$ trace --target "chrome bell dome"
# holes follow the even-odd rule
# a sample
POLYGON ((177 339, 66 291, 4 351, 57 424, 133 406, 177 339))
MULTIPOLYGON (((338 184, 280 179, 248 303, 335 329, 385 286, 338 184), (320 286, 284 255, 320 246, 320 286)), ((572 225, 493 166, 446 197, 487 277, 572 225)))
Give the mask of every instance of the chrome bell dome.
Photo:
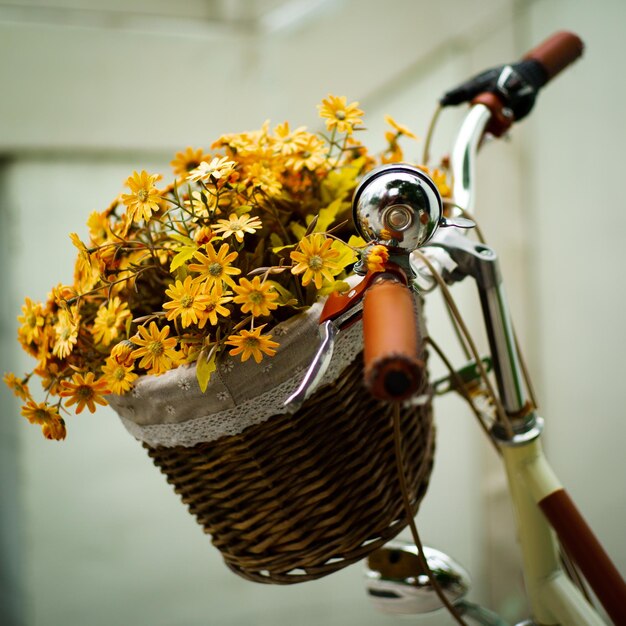
POLYGON ((433 235, 443 220, 443 206, 441 197, 436 186, 427 174, 408 164, 399 163, 380 166, 368 173, 359 184, 353 196, 353 215, 356 228, 360 235, 368 242, 374 242, 411 251, 425 244, 433 235))

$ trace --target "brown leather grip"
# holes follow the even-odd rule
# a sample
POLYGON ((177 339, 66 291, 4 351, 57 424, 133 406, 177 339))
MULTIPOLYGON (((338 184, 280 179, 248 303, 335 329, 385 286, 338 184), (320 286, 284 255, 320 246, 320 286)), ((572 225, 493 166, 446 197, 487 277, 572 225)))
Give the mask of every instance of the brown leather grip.
POLYGON ((416 307, 413 295, 409 288, 394 277, 381 275, 377 282, 370 286, 365 293, 363 303, 364 363, 365 384, 375 398, 390 401, 398 401, 403 400, 420 391, 424 383, 424 363, 421 358, 421 343, 418 331, 416 307))
POLYGON ((581 39, 573 33, 565 31, 560 31, 555 33, 524 56, 524 59, 533 59, 541 64, 547 74, 547 80, 550 80, 566 67, 582 55, 584 49, 584 45, 581 39))
POLYGON ((539 502, 539 506, 552 525, 564 547, 577 564, 609 616, 616 625, 626 625, 626 583, 565 490, 561 489, 554 492, 539 502))

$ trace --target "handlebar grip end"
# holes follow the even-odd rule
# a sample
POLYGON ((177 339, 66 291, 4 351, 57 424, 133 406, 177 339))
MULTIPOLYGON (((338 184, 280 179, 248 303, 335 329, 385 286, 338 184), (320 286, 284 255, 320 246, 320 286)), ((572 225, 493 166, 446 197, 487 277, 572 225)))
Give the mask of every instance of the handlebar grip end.
POLYGON ((546 83, 581 56, 584 50, 584 43, 578 35, 568 31, 558 31, 530 51, 524 56, 524 60, 533 60, 539 63, 545 71, 547 75, 546 83))
POLYGON ((366 388, 378 399, 388 401, 402 401, 419 392, 425 385, 425 365, 421 355, 421 348, 418 330, 416 308, 413 294, 407 286, 393 279, 385 279, 373 284, 365 293, 363 305, 364 357, 364 377, 366 388))

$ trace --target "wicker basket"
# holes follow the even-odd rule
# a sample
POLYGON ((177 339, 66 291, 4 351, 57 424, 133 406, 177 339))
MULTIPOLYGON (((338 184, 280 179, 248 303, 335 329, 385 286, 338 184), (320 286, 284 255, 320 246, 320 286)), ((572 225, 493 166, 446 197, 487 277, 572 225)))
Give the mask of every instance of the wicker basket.
MULTIPOLYGON (((189 446, 162 446, 143 443, 149 454, 220 551, 228 567, 242 577, 256 582, 287 584, 319 578, 360 560, 398 534, 407 524, 396 471, 392 419, 393 407, 373 400, 362 384, 362 357, 356 357, 331 384, 324 385, 294 414, 277 414, 234 435, 221 436, 217 440, 189 446)), ((431 404, 427 399, 422 405, 401 408, 403 460, 415 514, 427 487, 432 467, 434 444, 431 404)))

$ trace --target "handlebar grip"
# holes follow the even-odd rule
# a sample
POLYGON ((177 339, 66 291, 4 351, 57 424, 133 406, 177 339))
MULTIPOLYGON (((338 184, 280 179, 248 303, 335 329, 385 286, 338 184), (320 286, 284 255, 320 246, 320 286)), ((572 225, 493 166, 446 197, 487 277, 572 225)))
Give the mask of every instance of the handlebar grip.
POLYGON ((421 344, 418 328, 416 307, 413 295, 409 288, 394 277, 381 277, 366 290, 363 303, 364 363, 365 384, 374 397, 388 401, 401 401, 420 391, 425 383, 425 364, 421 357, 421 344))
POLYGON ((533 60, 539 63, 546 73, 545 83, 553 78, 560 72, 582 55, 584 48, 584 43, 576 34, 566 31, 560 31, 553 34, 547 39, 527 53, 523 58, 525 60, 533 60))

